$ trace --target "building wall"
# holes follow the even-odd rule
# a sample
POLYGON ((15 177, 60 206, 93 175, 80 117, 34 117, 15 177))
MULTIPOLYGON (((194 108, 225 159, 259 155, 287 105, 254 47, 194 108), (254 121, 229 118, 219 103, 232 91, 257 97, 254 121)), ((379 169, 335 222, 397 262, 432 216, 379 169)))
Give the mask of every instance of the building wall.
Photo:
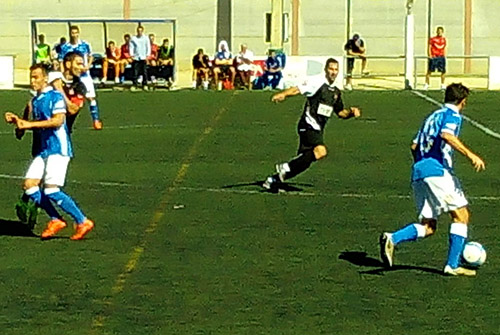
MULTIPOLYGON (((27 70, 31 62, 31 36, 30 23, 32 19, 80 19, 84 18, 123 19, 123 0, 88 0, 77 6, 75 0, 0 0, 0 55, 16 55, 15 81, 19 84, 28 83, 27 70)), ((130 0, 130 19, 150 18, 175 19, 177 23, 176 50, 179 84, 184 85, 189 83, 191 70, 190 59, 199 47, 204 48, 208 54, 213 55, 216 47, 217 0, 130 0)), ((374 56, 401 56, 404 52, 404 38, 405 2, 401 0, 352 0, 351 34, 358 31, 366 41, 368 54, 374 56)), ((301 0, 299 18, 299 55, 314 55, 318 56, 341 55, 347 34, 347 0, 301 0)), ((271 0, 232 0, 232 52, 237 53, 240 43, 247 43, 256 55, 264 55, 270 45, 265 40, 265 13, 271 13, 271 0)), ((472 55, 500 55, 500 26, 495 20, 500 14, 500 0, 472 0, 473 17, 472 22, 472 55)), ((443 25, 449 42, 449 55, 464 55, 464 0, 432 0, 431 5, 432 13, 431 22, 432 34, 438 25, 443 25)), ((416 26, 415 37, 416 54, 424 57, 426 53, 428 30, 428 0, 415 0, 414 8, 416 26)), ((101 26, 94 24, 80 24, 82 38, 90 42, 97 53, 105 50, 101 26)), ((47 43, 54 44, 63 34, 67 35, 67 25, 62 23, 39 25, 39 31, 47 34, 47 43)), ((400 60, 371 60, 369 66, 377 71, 399 73, 403 64, 400 60)), ((135 24, 109 25, 108 36, 121 44, 123 32, 134 33, 135 24)), ((146 33, 155 32, 159 44, 164 37, 172 37, 170 27, 154 24, 145 27, 146 33)), ((291 33, 293 0, 284 0, 284 12, 290 16, 288 29, 291 33)), ((463 68, 463 61, 449 61, 450 72, 460 72, 463 68)), ((286 53, 290 55, 291 39, 283 44, 286 53)), ((484 70, 484 66, 475 67, 473 62, 473 71, 480 72, 484 70)), ((425 61, 422 60, 418 70, 425 69, 425 61)))

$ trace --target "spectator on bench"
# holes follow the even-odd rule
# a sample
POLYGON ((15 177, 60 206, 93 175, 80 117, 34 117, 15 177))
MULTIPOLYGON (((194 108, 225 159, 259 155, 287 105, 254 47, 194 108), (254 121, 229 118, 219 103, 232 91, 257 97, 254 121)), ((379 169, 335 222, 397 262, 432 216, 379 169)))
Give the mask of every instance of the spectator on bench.
POLYGON ((128 65, 133 63, 133 59, 130 53, 130 42, 131 38, 130 34, 125 34, 124 37, 124 44, 122 44, 120 49, 121 53, 121 59, 123 66, 122 77, 121 75, 120 81, 123 82, 125 78, 124 79, 125 73, 125 69, 128 65))
POLYGON ((236 56, 235 61, 236 65, 237 73, 241 79, 243 85, 249 89, 251 88, 250 77, 252 72, 254 68, 253 64, 254 56, 253 52, 249 50, 246 44, 240 44, 240 53, 236 56))
POLYGON ((158 61, 160 68, 160 72, 159 76, 167 80, 169 88, 173 85, 173 71, 174 63, 175 59, 174 46, 169 45, 169 39, 165 38, 162 44, 159 49, 158 57, 158 61))
POLYGON ((198 79, 201 79, 204 89, 207 90, 209 85, 209 78, 210 68, 208 55, 204 54, 204 50, 201 48, 198 50, 196 55, 194 55, 192 60, 193 72, 192 76, 193 82, 193 88, 197 88, 198 79))
POLYGON ((158 56, 159 48, 158 44, 155 43, 155 35, 153 34, 149 34, 149 38, 151 47, 151 52, 148 58, 147 59, 148 68, 152 82, 155 84, 158 71, 158 56))
POLYGON ((282 78, 282 73, 283 67, 282 62, 276 53, 275 49, 270 49, 268 55, 267 59, 264 66, 264 73, 262 77, 263 79, 263 89, 271 90, 272 89, 276 89, 278 85, 282 78))
POLYGON ((219 44, 217 53, 214 58, 214 66, 213 71, 216 83, 217 89, 222 90, 222 81, 221 83, 222 76, 229 75, 229 89, 234 89, 234 82, 236 71, 233 65, 233 57, 225 40, 221 40, 219 44))
POLYGON ((108 67, 110 63, 113 66, 115 75, 114 78, 115 83, 120 83, 120 75, 124 72, 125 68, 125 63, 121 58, 121 54, 120 49, 116 46, 114 41, 109 41, 106 50, 106 56, 103 60, 102 68, 103 72, 103 76, 101 82, 104 83, 107 81, 108 67))

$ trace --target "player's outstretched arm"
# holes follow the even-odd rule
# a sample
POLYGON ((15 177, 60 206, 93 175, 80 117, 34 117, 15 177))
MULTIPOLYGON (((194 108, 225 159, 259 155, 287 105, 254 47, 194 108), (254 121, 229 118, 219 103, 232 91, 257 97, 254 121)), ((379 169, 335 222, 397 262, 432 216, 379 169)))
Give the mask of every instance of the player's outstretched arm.
POLYGON ((455 136, 449 133, 443 132, 441 136, 451 147, 462 154, 469 159, 474 167, 474 169, 478 172, 485 169, 485 164, 483 160, 479 156, 474 153, 468 148, 455 136))
POLYGON ((280 102, 284 100, 288 97, 290 96, 294 96, 300 94, 300 91, 298 87, 294 86, 294 87, 289 88, 274 95, 273 96, 271 100, 273 102, 280 102))
POLYGON ((357 118, 361 116, 361 111, 359 108, 355 107, 350 107, 349 109, 345 109, 341 111, 337 114, 338 116, 339 117, 343 119, 348 119, 353 117, 357 118))

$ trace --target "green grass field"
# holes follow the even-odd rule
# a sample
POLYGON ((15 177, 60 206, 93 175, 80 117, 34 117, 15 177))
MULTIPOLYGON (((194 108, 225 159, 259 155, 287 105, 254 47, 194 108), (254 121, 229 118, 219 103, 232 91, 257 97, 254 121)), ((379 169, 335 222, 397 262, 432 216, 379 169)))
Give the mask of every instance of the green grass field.
MULTIPOLYGON (((44 241, 26 234, 17 223, 13 207, 20 194, 20 182, 30 158, 30 135, 17 142, 10 126, 0 122, 0 334, 6 334, 408 334, 499 334, 500 286, 499 278, 500 190, 499 141, 465 122, 461 139, 486 159, 487 171, 476 174, 466 159, 456 156, 456 169, 472 205, 471 239, 479 241, 488 249, 488 259, 476 278, 451 278, 440 275, 447 254, 449 218, 441 218, 436 235, 427 240, 402 246, 396 253, 396 268, 385 270, 378 259, 378 235, 416 220, 409 182, 410 163, 409 144, 422 119, 436 107, 409 92, 346 92, 343 102, 363 108, 361 120, 331 120, 325 133, 330 156, 290 182, 293 192, 270 194, 254 184, 273 172, 274 164, 294 156, 297 144, 296 125, 304 99, 298 96, 278 105, 270 103, 270 92, 177 92, 101 92, 98 96, 105 128, 99 132, 90 129, 90 118, 85 107, 77 121, 73 137, 76 156, 70 165, 66 188, 97 226, 84 241, 70 242, 71 226, 60 233, 61 238, 44 241)), ((498 92, 473 92, 465 114, 493 130, 500 131, 498 92)), ((0 92, 2 111, 20 111, 29 97, 26 92, 0 92)), ((47 216, 40 215, 35 236, 45 227, 47 216)), ((440 101, 440 92, 428 94, 440 101)))

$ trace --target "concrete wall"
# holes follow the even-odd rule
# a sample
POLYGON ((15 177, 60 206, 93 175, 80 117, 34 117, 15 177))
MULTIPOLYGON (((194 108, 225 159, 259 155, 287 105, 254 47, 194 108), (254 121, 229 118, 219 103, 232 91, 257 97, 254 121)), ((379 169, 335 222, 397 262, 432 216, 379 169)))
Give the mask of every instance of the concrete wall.
MULTIPOLYGON (((27 69, 31 63, 31 38, 30 23, 32 19, 77 19, 88 18, 123 19, 125 0, 85 0, 81 6, 73 0, 0 0, 0 55, 16 55, 15 83, 27 83, 27 69)), ((176 50, 179 83, 184 85, 190 82, 190 60, 197 48, 203 47, 209 55, 214 55, 216 44, 217 0, 130 0, 130 19, 151 18, 175 19, 177 23, 176 50)), ((358 32, 365 38, 369 55, 394 56, 404 54, 404 40, 405 0, 352 0, 351 33, 358 32)), ((347 0, 300 0, 298 54, 324 56, 342 54, 347 32, 347 0)), ((258 55, 263 55, 269 46, 265 39, 265 13, 271 12, 271 0, 232 0, 232 52, 237 53, 240 43, 246 43, 258 55)), ((500 0, 472 0, 472 51, 474 55, 500 55, 500 26, 496 19, 500 14, 500 0)), ((437 25, 443 25, 449 42, 449 55, 464 55, 464 0, 432 0, 432 34, 437 25)), ((428 0, 415 0, 414 9, 416 25, 416 55, 426 55, 427 35, 428 0)), ((100 26, 93 24, 80 24, 82 38, 90 42, 95 52, 102 52, 105 47, 100 26)), ((62 35, 67 35, 67 25, 61 24, 40 24, 39 31, 47 34, 47 42, 52 45, 62 35)), ((399 60, 371 60, 369 67, 377 71, 397 73, 401 71, 403 62, 399 60)), ((135 24, 112 25, 108 30, 109 37, 121 44, 123 32, 134 33, 135 24)), ((170 27, 158 25, 146 25, 146 32, 156 32, 158 43, 164 37, 171 37, 170 27)), ((462 72, 463 61, 449 61, 450 72, 462 72)), ((289 32, 291 32, 292 0, 284 0, 284 13, 290 14, 289 32)), ((485 62, 473 61, 473 72, 484 71, 485 62)), ((290 54, 291 40, 283 44, 285 51, 290 54)), ((423 70, 426 61, 421 61, 418 70, 423 70)))

